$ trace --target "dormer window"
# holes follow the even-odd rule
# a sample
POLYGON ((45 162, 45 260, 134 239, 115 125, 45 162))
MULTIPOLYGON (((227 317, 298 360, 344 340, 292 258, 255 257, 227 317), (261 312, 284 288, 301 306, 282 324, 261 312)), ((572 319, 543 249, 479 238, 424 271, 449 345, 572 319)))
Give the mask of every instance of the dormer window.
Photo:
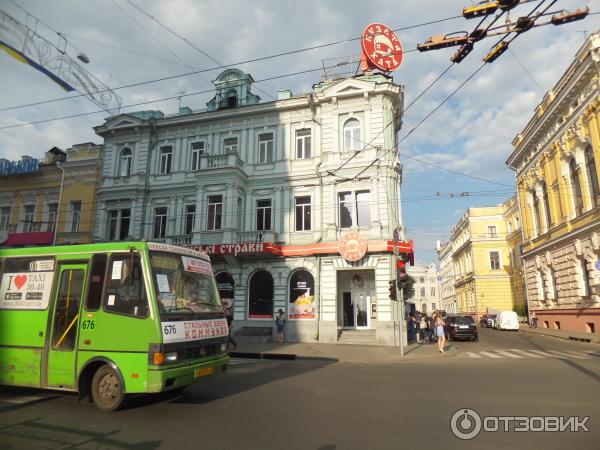
POLYGON ((360 123, 357 119, 351 118, 345 122, 344 127, 344 151, 358 151, 361 147, 361 134, 360 123))
POLYGON ((120 158, 120 162, 119 175, 122 176, 130 176, 132 169, 132 157, 133 159, 132 149, 126 148, 122 150, 120 158))
POLYGON ((237 96, 235 92, 232 91, 228 93, 226 99, 226 107, 231 108, 236 107, 237 105, 237 96))

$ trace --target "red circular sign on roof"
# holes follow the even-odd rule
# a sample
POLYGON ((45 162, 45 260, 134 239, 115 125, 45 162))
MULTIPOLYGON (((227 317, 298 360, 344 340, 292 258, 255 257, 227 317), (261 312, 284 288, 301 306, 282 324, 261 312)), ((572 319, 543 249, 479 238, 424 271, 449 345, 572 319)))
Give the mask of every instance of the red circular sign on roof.
POLYGON ((364 54, 372 65, 380 70, 389 72, 398 68, 402 62, 403 56, 402 46, 400 41, 394 32, 386 26, 380 23, 372 23, 365 28, 362 35, 362 48, 364 54))
POLYGON ((366 253, 367 249, 367 241, 357 232, 352 232, 347 234, 340 240, 339 245, 339 251, 342 257, 348 261, 357 261, 361 259, 366 253))

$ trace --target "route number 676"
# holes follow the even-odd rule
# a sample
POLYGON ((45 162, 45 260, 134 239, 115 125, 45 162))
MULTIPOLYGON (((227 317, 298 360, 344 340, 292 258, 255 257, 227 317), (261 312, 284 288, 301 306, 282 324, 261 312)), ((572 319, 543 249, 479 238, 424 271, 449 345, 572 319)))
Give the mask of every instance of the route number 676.
POLYGON ((166 335, 177 334, 176 325, 164 325, 163 328, 163 334, 166 335))

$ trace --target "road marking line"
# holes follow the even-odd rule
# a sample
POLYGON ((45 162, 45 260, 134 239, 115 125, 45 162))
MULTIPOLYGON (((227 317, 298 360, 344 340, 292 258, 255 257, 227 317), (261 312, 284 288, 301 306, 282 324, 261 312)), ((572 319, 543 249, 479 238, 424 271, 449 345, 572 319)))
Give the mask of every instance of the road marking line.
POLYGON ((530 351, 519 349, 510 349, 510 351, 515 352, 517 352, 526 356, 530 358, 533 358, 540 359, 545 357, 543 356, 531 353, 530 351))
POLYGON ((600 352, 592 350, 583 350, 584 353, 589 354, 595 356, 600 356, 600 352))
POLYGON ((496 353, 510 357, 510 358, 521 359, 524 357, 522 356, 516 355, 504 350, 496 350, 496 353))
POLYGON ((569 353, 552 350, 548 350, 549 353, 561 355, 565 355, 565 356, 574 358, 579 359, 591 359, 587 356, 578 356, 574 354, 569 354, 569 353))
POLYGON ((498 359, 502 359, 503 357, 490 352, 489 352, 482 351, 478 353, 485 355, 483 356, 489 356, 487 357, 498 359))
POLYGON ((229 365, 236 365, 247 364, 256 362, 260 361, 259 359, 241 358, 230 358, 229 365))
POLYGON ((529 350, 529 352, 540 354, 547 357, 563 359, 569 359, 565 356, 562 356, 548 353, 543 351, 537 350, 529 350))
POLYGON ((468 354, 470 358, 482 358, 482 356, 472 352, 466 352, 467 356, 468 354))
POLYGON ((589 358, 591 355, 577 351, 567 350, 566 350, 562 353, 565 353, 577 355, 581 357, 589 358))

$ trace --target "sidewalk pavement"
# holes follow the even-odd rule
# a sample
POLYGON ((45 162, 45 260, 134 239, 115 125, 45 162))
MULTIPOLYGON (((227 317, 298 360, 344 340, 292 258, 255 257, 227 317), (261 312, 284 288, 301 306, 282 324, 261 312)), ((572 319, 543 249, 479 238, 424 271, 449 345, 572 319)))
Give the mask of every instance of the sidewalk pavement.
POLYGON ((446 343, 446 351, 445 355, 440 354, 436 343, 429 344, 412 343, 403 349, 405 356, 401 358, 399 347, 361 345, 347 344, 303 343, 241 343, 229 352, 231 357, 274 359, 314 359, 358 363, 377 363, 381 364, 430 359, 436 359, 452 357, 458 355, 458 350, 450 344, 446 343))
POLYGON ((600 335, 587 333, 567 331, 550 329, 546 328, 531 328, 526 324, 520 324, 520 331, 525 332, 533 333, 534 334, 550 336, 565 339, 584 341, 593 343, 600 344, 600 335))

